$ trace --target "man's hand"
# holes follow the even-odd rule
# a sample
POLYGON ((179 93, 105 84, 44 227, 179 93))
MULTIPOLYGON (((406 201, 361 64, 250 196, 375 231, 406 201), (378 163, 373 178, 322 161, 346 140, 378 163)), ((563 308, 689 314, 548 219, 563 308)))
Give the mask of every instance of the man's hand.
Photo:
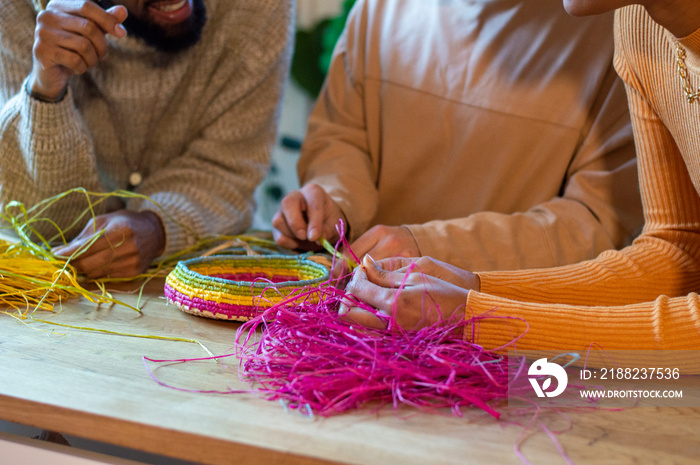
POLYGON ((135 212, 127 210, 121 210, 107 214, 98 216, 89 222, 78 236, 68 244, 53 250, 54 255, 68 258, 92 240, 96 233, 105 232, 88 248, 70 262, 81 273, 92 279, 107 278, 126 278, 138 275, 147 270, 152 260, 162 254, 165 244, 165 233, 161 222, 157 215, 151 211, 135 212))
POLYGON ((346 290, 352 296, 376 309, 377 315, 349 302, 342 304, 338 312, 341 317, 367 327, 382 329, 387 327, 388 321, 394 311, 397 325, 406 330, 415 330, 439 322, 456 322, 464 318, 466 303, 469 291, 479 289, 479 280, 477 275, 427 257, 416 259, 387 259, 377 263, 367 254, 361 267, 356 270, 346 290))
POLYGON ((335 228, 341 218, 345 221, 344 215, 339 207, 323 188, 315 184, 308 184, 301 189, 293 191, 286 195, 282 201, 280 209, 273 217, 272 224, 275 229, 273 233, 277 243, 281 246, 293 249, 301 248, 308 250, 318 249, 320 247, 314 243, 322 237, 333 243, 340 238, 335 228))
POLYGON ((418 246, 414 238, 409 229, 403 226, 392 226, 378 225, 371 228, 351 244, 351 248, 357 257, 363 257, 366 253, 378 260, 394 257, 420 257, 420 252, 418 246))
POLYGON ((127 17, 127 9, 123 6, 114 6, 106 11, 91 0, 54 0, 48 3, 47 9, 38 14, 33 50, 34 63, 29 85, 32 94, 44 100, 53 101, 60 99, 66 89, 70 76, 84 73, 98 63, 107 53, 108 46, 105 34, 111 34, 119 38, 126 36, 126 31, 121 24, 127 17))

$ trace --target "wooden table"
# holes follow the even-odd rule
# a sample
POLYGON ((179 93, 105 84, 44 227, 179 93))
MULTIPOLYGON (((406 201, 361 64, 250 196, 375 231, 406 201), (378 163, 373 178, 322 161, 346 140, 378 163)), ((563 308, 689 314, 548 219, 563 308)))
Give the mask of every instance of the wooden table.
MULTIPOLYGON (((389 408, 378 413, 359 411, 325 419, 308 417, 284 410, 279 403, 265 401, 251 394, 219 395, 181 392, 160 386, 149 377, 141 356, 171 359, 204 357, 206 353, 198 344, 119 336, 55 327, 40 323, 23 323, 0 313, 0 419, 51 430, 126 447, 209 464, 310 464, 333 463, 360 464, 520 464, 513 448, 523 433, 522 451, 533 464, 565 462, 543 430, 535 425, 527 430, 515 423, 527 424, 532 415, 501 407, 505 417, 499 421, 476 409, 468 410, 464 419, 405 411, 407 417, 399 418, 389 408)), ((571 420, 571 429, 557 436, 565 451, 575 463, 627 464, 632 463, 696 463, 700 458, 700 408, 646 408, 642 407, 621 411, 590 410, 565 412, 545 411, 538 418, 551 429, 566 429, 571 420)), ((162 281, 147 288, 142 315, 123 307, 99 307, 84 301, 65 302, 61 314, 40 313, 36 316, 64 324, 87 326, 123 332, 197 339, 216 355, 229 352, 238 324, 197 318, 166 304, 162 297, 162 281)), ((163 366, 154 371, 161 380, 182 387, 197 389, 247 388, 237 377, 236 360, 229 360, 226 367, 210 361, 163 366)), ((135 296, 119 294, 117 298, 134 303, 135 296)))

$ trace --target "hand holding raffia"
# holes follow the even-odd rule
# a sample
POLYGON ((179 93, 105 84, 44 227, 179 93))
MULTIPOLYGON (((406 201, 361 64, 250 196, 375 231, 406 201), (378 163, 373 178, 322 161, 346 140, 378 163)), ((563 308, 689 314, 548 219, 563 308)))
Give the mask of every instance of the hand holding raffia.
POLYGON ((359 257, 363 257, 369 255, 376 260, 398 257, 420 257, 421 254, 415 239, 409 228, 402 226, 398 226, 376 225, 361 235, 358 239, 353 242, 351 246, 355 254, 359 257))
POLYGON ((346 224, 345 216, 335 201, 319 186, 315 184, 308 184, 302 188, 291 192, 284 197, 279 210, 273 217, 272 224, 275 229, 273 233, 276 241, 279 245, 292 249, 315 250, 321 249, 317 243, 322 237, 332 242, 336 242, 340 238, 336 228, 339 222, 346 224))
POLYGON ((365 255, 362 267, 356 269, 352 279, 346 289, 348 294, 372 306, 377 312, 370 312, 348 301, 342 303, 339 313, 343 317, 368 327, 381 329, 386 328, 391 329, 392 322, 405 330, 414 330, 436 324, 452 324, 465 319, 466 301, 470 290, 480 288, 477 275, 427 257, 417 259, 395 258, 380 261, 381 265, 374 261, 371 256, 365 255))

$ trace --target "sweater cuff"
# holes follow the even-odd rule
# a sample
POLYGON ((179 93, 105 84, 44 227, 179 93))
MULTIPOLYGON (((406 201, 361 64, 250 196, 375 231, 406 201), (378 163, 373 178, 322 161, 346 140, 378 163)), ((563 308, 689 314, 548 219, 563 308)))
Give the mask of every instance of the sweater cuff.
POLYGON ((410 225, 403 225, 411 234, 417 246, 419 252, 419 256, 424 257, 431 257, 445 261, 442 257, 442 255, 438 249, 434 245, 433 240, 435 237, 435 231, 423 224, 412 224, 410 225))
POLYGON ((165 245, 162 257, 166 257, 196 245, 197 239, 194 229, 189 227, 192 222, 192 218, 198 218, 197 214, 187 215, 188 202, 174 197, 156 194, 149 200, 138 198, 129 199, 127 203, 127 209, 134 211, 152 211, 158 216, 163 225, 165 236, 165 245))
POLYGON ((76 119, 75 108, 72 92, 69 86, 63 99, 55 103, 45 102, 31 96, 27 90, 28 77, 23 84, 22 101, 23 113, 28 115, 27 123, 33 136, 32 143, 43 151, 74 144, 74 141, 82 138, 83 131, 81 125, 77 121, 81 119, 76 119), (41 146, 49 141, 53 147, 41 146))
POLYGON ((471 290, 468 295, 465 313, 465 319, 473 321, 465 328, 465 338, 489 350, 508 350, 516 348, 524 348, 518 344, 512 345, 513 341, 520 336, 526 334, 528 330, 528 323, 523 319, 512 316, 506 316, 499 312, 499 301, 503 300, 491 295, 471 290))

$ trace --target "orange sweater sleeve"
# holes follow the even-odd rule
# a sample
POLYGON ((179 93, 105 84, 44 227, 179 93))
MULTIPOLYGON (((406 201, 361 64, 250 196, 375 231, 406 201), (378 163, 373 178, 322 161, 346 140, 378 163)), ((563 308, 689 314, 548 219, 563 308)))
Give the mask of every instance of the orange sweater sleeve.
POLYGON ((616 17, 616 68, 626 84, 637 146, 641 190, 645 213, 645 229, 633 245, 620 251, 609 251, 592 260, 575 265, 544 270, 481 273, 481 292, 470 292, 467 304, 467 316, 490 315, 509 318, 482 319, 477 328, 478 342, 488 348, 498 347, 524 334, 517 344, 521 349, 582 349, 596 343, 607 349, 700 349, 700 316, 698 312, 698 296, 692 292, 700 289, 700 200, 687 165, 700 157, 700 141, 697 136, 678 144, 679 134, 700 134, 700 121, 684 114, 689 111, 677 84, 673 54, 667 54, 668 44, 661 40, 653 41, 651 57, 668 55, 668 62, 640 62, 640 53, 628 59, 628 50, 639 36, 667 37, 648 21, 642 7, 629 7, 616 17), (659 83, 660 76, 672 102, 661 101, 657 89, 649 90, 650 83, 659 83))

